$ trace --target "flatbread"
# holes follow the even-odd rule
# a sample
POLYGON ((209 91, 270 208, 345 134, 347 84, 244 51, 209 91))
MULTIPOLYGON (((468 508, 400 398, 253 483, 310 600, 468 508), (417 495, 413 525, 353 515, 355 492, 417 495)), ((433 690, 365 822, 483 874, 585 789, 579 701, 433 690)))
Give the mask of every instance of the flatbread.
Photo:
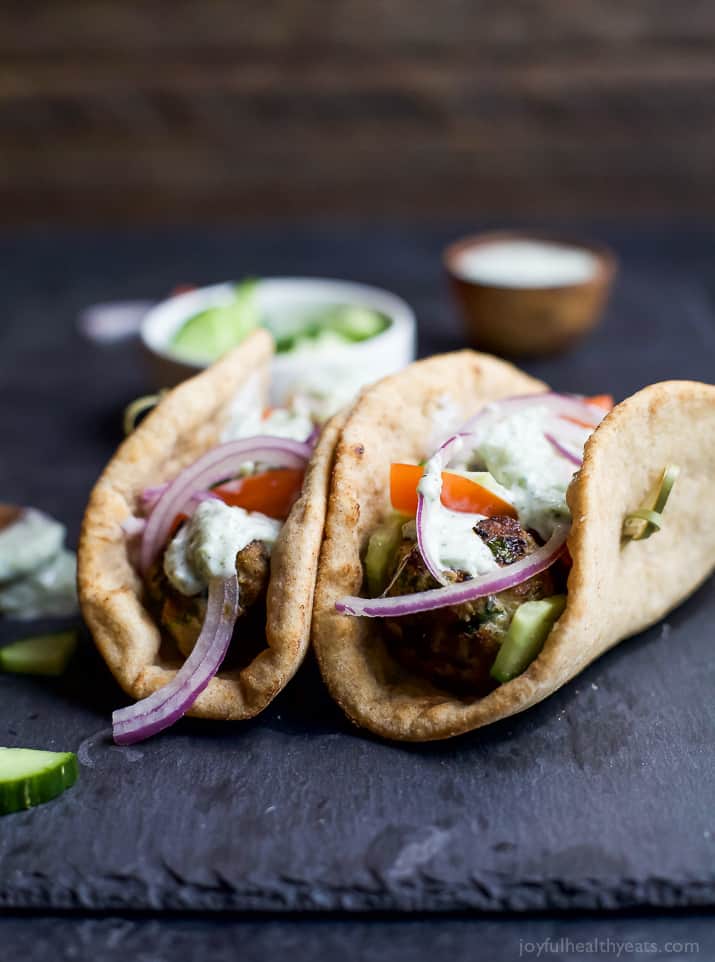
POLYGON ((625 638, 652 625, 691 594, 715 567, 715 387, 694 382, 668 382, 650 386, 615 407, 589 439, 582 468, 567 491, 573 522, 568 542, 573 564, 568 582, 568 604, 537 658, 522 675, 482 698, 458 697, 407 670, 391 656, 378 619, 355 618, 335 612, 337 598, 361 593, 363 574, 361 559, 371 532, 389 510, 389 464, 399 458, 418 460, 430 455, 430 409, 437 397, 451 396, 467 417, 488 401, 507 395, 538 391, 544 386, 507 364, 487 356, 466 351, 420 362, 366 390, 348 417, 336 451, 315 599, 312 638, 321 670, 332 695, 354 722, 386 738, 416 741, 439 739, 457 735, 520 712, 547 697, 601 654, 625 638), (670 462, 682 469, 665 510, 663 529, 648 540, 623 542, 620 534, 625 515, 641 506, 670 462))
MULTIPOLYGON (((171 479, 219 441, 234 401, 245 390, 254 391, 260 403, 268 400, 273 341, 265 331, 258 331, 210 368, 174 389, 123 443, 99 479, 91 495, 84 518, 78 552, 78 585, 82 612, 103 657, 121 687, 136 699, 144 698, 168 682, 176 673, 177 661, 168 662, 162 657, 160 631, 143 602, 143 583, 130 562, 122 523, 134 513, 141 490, 171 479)), ((341 421, 335 419, 325 427, 306 475, 302 492, 283 527, 273 550, 267 603, 266 646, 244 669, 220 671, 196 700, 188 715, 216 719, 246 719, 259 713, 295 674, 308 646, 313 591, 326 505, 329 471, 341 421)), ((240 644, 240 619, 234 644, 240 644)))

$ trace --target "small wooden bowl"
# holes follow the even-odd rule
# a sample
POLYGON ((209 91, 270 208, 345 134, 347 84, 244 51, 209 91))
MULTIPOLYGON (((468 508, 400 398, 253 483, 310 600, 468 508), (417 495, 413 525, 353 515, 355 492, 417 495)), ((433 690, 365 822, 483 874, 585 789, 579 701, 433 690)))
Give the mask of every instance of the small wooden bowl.
POLYGON ((534 356, 563 350, 594 327, 599 320, 608 297, 617 268, 617 258, 606 246, 554 236, 513 231, 496 231, 466 237, 448 245, 443 254, 443 262, 463 317, 468 342, 475 347, 494 353, 515 356, 534 356), (597 264, 594 273, 583 281, 556 286, 522 287, 502 286, 471 280, 460 273, 459 260, 467 249, 504 241, 531 241, 551 243, 587 251, 595 256, 597 264))

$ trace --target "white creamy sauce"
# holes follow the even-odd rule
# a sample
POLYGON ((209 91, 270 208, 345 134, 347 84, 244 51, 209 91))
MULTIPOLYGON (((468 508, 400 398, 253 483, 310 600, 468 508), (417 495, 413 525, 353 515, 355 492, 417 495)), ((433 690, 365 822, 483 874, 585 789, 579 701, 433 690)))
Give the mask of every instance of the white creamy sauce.
POLYGON ((433 466, 428 466, 418 485, 418 490, 427 503, 430 522, 422 529, 428 552, 442 570, 450 569, 465 572, 471 577, 487 574, 499 567, 491 551, 473 529, 477 522, 483 519, 482 515, 449 510, 441 502, 442 477, 440 471, 433 466))
POLYGON ((49 561, 25 576, 8 584, 0 585, 0 610, 9 616, 23 620, 44 617, 63 617, 72 615, 77 611, 76 582, 76 557, 74 552, 63 548, 49 561))
POLYGON ((231 507, 218 500, 208 500, 200 503, 192 516, 171 541, 164 555, 164 571, 174 587, 184 595, 196 595, 206 588, 210 580, 216 578, 226 579, 236 571, 236 554, 255 540, 260 540, 271 548, 281 528, 281 522, 257 512, 248 512, 239 507, 231 507))
POLYGON ((43 512, 32 508, 25 508, 17 519, 0 531, 0 583, 12 580, 28 575, 57 555, 63 544, 66 530, 64 526, 43 512))
POLYGON ((362 387, 374 380, 374 373, 366 370, 343 352, 338 352, 332 362, 328 364, 326 355, 323 359, 324 366, 306 367, 300 377, 293 382, 291 389, 293 406, 309 413, 313 420, 322 424, 346 405, 354 400, 362 387))
MULTIPOLYGON (((463 470, 458 472, 487 488, 515 507, 522 525, 537 532, 544 541, 548 540, 558 522, 570 519, 565 494, 574 473, 574 465, 558 453, 545 436, 545 432, 554 430, 553 420, 547 408, 534 405, 501 417, 487 424, 475 450, 469 450, 462 438, 453 447, 453 461, 465 468, 476 462, 487 468, 488 473, 463 470)), ((449 510, 441 504, 442 477, 437 465, 428 465, 417 487, 428 504, 428 521, 423 532, 428 552, 441 568, 462 571, 474 578, 498 569, 498 565, 491 551, 473 529, 482 516, 449 510)), ((569 447, 580 454, 591 431, 568 425, 569 447)))
POLYGON ((465 249, 456 262, 456 270, 461 277, 477 283, 512 288, 544 288, 582 283, 593 277, 598 267, 598 258, 586 249, 537 240, 515 240, 492 241, 465 249))
POLYGON ((244 435, 236 433, 245 421, 254 421, 261 418, 264 406, 264 400, 260 376, 254 373, 236 393, 231 402, 228 413, 228 420, 222 432, 221 441, 227 441, 244 435))
MULTIPOLYGON (((222 442, 265 435, 290 439, 302 442, 308 439, 314 428, 314 422, 307 411, 296 404, 287 407, 274 408, 265 416, 260 406, 236 406, 222 434, 222 442)), ((238 476, 247 476, 272 467, 270 464, 247 461, 242 464, 237 472, 238 476)))
POLYGON ((429 441, 429 449, 435 450, 457 431, 464 419, 459 408, 451 396, 444 394, 432 401, 428 409, 428 414, 432 423, 432 431, 429 441))
POLYGON ((224 433, 223 437, 224 441, 261 435, 291 439, 303 442, 312 433, 313 423, 310 417, 303 411, 293 408, 274 408, 265 417, 260 410, 243 411, 238 418, 232 419, 224 433))
POLYGON ((18 517, 0 531, 0 612, 19 619, 70 616, 78 610, 76 588, 76 553, 63 547, 66 530, 64 526, 43 512, 33 508, 24 508, 18 517))
MULTIPOLYGON (((570 518, 566 500, 566 491, 575 470, 574 465, 557 453, 545 436, 548 426, 549 413, 544 407, 533 406, 503 417, 488 427, 485 436, 481 439, 476 453, 496 480, 509 492, 508 500, 516 507, 521 525, 534 529, 545 541, 550 536, 557 522, 570 518)), ((583 430, 583 444, 590 432, 583 430)))
POLYGON ((465 572, 471 577, 475 577, 486 574, 497 569, 498 565, 491 551, 474 530, 474 526, 483 519, 483 515, 452 511, 440 505, 439 521, 434 528, 433 537, 437 547, 437 556, 441 568, 465 572))

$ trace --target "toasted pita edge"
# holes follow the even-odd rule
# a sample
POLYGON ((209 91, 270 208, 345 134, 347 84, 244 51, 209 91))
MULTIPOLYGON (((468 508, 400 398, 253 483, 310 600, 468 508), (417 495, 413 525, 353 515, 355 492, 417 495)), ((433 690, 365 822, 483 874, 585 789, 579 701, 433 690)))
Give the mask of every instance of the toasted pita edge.
POLYGON ((544 386, 497 360, 467 352, 422 361, 366 392, 349 417, 337 448, 316 592, 313 641, 323 676, 334 698, 354 722, 388 739, 420 741, 452 737, 503 719, 540 702, 619 641, 654 624, 698 588, 715 566, 715 499, 711 493, 715 471, 715 387, 695 382, 666 382, 650 386, 617 405, 588 440, 582 467, 567 492, 573 521, 568 543, 573 562, 568 584, 568 604, 537 658, 522 675, 480 699, 460 698, 407 671, 392 658, 377 621, 338 615, 333 606, 338 597, 359 593, 362 583, 361 557, 371 530, 386 513, 388 464, 397 457, 425 457, 428 432, 424 411, 430 400, 446 392, 460 396, 466 415, 496 397, 539 390, 544 386), (647 541, 623 541, 622 520, 645 501, 668 463, 678 463, 681 471, 665 510, 663 529, 647 541))
MULTIPOLYGON (((121 445, 94 487, 85 513, 78 551, 78 585, 82 612, 101 653, 122 689, 136 699, 144 698, 168 682, 176 674, 176 667, 161 660, 161 632, 142 602, 142 584, 129 559, 122 523, 134 513, 138 495, 144 488, 168 480, 218 442, 236 396, 250 387, 267 403, 273 345, 269 334, 259 330, 210 368, 175 388, 121 445)), ((296 672, 308 645, 312 596, 326 503, 328 477, 339 421, 326 425, 306 474, 302 492, 284 525, 274 549, 268 593, 266 636, 267 646, 244 669, 219 672, 197 699, 189 714, 200 718, 241 719, 252 717, 264 708, 296 672)), ((240 620, 234 643, 240 643, 240 620)))

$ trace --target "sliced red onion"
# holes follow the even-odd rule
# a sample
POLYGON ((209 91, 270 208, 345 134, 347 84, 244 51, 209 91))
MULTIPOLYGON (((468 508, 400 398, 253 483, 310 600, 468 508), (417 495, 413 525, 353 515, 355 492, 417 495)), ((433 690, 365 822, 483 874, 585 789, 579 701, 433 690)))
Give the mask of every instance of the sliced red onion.
POLYGON ((192 507, 194 508, 204 501, 211 500, 221 500, 219 496, 213 490, 197 491, 192 495, 191 500, 192 507))
POLYGON ((120 745, 129 745, 143 740, 170 726, 187 712, 218 670, 228 650, 238 612, 239 592, 237 575, 233 575, 226 580, 214 579, 209 583, 208 601, 206 614, 200 634, 190 655, 171 681, 153 694, 132 705, 114 712, 112 717, 114 741, 120 745))
POLYGON ((584 397, 577 395, 560 394, 555 392, 542 392, 532 394, 512 396, 489 403, 463 425, 462 430, 481 434, 496 419, 519 410, 537 405, 545 408, 555 416, 574 417, 596 427, 608 412, 588 402, 584 397))
MULTIPOLYGON (((416 517, 416 529, 418 546, 424 562, 429 572, 440 584, 445 585, 449 584, 439 564, 439 559, 435 558, 430 551, 427 535, 427 529, 429 525, 435 523, 435 514, 440 508, 441 504, 439 496, 435 502, 425 498, 420 491, 418 486, 418 493, 416 517)), ((440 480, 440 494, 442 481, 441 474, 451 459, 463 445, 463 440, 471 435, 461 433, 451 437, 444 442, 433 456, 429 459, 424 468, 423 477, 429 472, 434 472, 440 480)))
POLYGON ((211 449, 169 483, 152 510, 145 529, 141 548, 140 565, 142 573, 146 574, 168 538, 174 520, 178 515, 191 513, 193 496, 233 476, 246 461, 259 461, 282 467, 303 467, 311 457, 312 449, 307 443, 269 436, 259 436, 231 441, 211 449))
POLYGON ((150 487, 144 489, 139 496, 139 505, 145 514, 150 514, 157 502, 168 486, 168 482, 164 484, 150 487))
MULTIPOLYGON (((163 493, 167 489, 168 483, 154 488, 148 488, 143 491, 139 498, 140 506, 147 516, 150 515, 163 493)), ((191 508, 195 508, 201 502, 207 500, 221 500, 212 490, 194 492, 191 498, 191 508)))
POLYGON ((366 617, 398 617, 463 604, 491 594, 496 594, 519 585, 550 567, 559 557, 569 530, 569 524, 563 523, 557 526, 548 542, 526 557, 491 574, 443 587, 403 596, 375 598, 345 597, 335 603, 336 610, 346 615, 366 617))
POLYGON ((582 466, 583 462, 582 458, 577 455, 566 447, 551 433, 545 432, 545 437, 559 455, 578 467, 582 466))
POLYGON ((585 442, 592 432, 592 428, 587 428, 575 424, 563 418, 559 417, 550 419, 550 432, 561 442, 579 448, 583 448, 585 442))

